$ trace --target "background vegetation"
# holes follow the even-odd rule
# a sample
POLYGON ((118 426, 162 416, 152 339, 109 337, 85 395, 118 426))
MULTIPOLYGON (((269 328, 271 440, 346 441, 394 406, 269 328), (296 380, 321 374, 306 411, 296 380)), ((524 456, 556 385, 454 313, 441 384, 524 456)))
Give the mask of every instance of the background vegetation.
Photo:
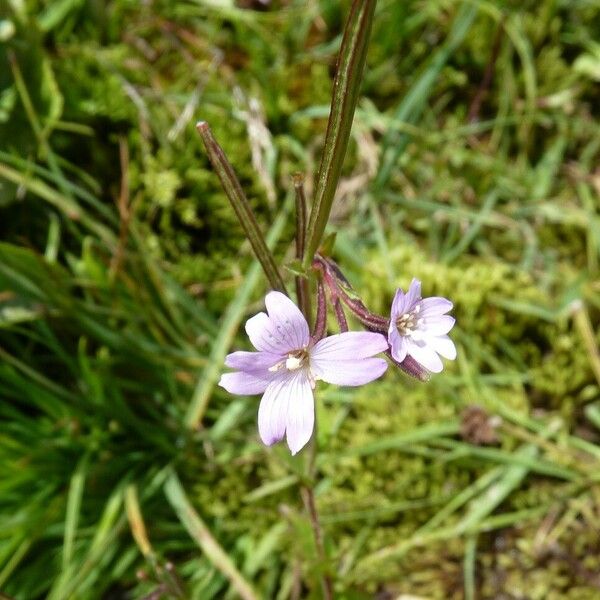
POLYGON ((598 352, 600 313, 600 121, 600 6, 596 0, 485 1, 380 0, 350 149, 331 224, 338 232, 336 257, 370 308, 386 313, 395 288, 419 276, 426 295, 441 294, 454 300, 459 358, 425 385, 392 370, 377 384, 356 391, 322 388, 318 409, 320 445, 318 498, 331 565, 319 565, 298 491, 304 458, 291 458, 285 447, 263 448, 256 434, 257 398, 232 398, 216 386, 225 353, 248 343, 237 329, 259 306, 266 286, 193 128, 198 118, 207 120, 227 152, 282 262, 291 257, 290 173, 299 170, 313 176, 320 156, 341 29, 349 3, 330 0, 147 0, 3 0, 0 11, 0 590, 17 600, 83 598, 225 598, 254 593, 257 598, 318 598, 320 568, 334 571, 338 598, 393 598, 600 599, 600 356, 598 352))

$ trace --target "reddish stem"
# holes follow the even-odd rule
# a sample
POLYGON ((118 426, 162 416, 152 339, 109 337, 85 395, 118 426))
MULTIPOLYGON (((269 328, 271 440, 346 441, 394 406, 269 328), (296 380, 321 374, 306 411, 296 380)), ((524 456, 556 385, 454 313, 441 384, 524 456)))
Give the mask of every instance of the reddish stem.
POLYGON ((336 316, 339 326, 341 332, 346 332, 349 330, 348 325, 342 304, 338 298, 333 299, 333 300, 333 305, 336 316))
POLYGON ((312 337, 314 341, 318 341, 324 337, 326 332, 327 317, 326 294, 322 279, 319 279, 317 286, 317 313, 312 337))

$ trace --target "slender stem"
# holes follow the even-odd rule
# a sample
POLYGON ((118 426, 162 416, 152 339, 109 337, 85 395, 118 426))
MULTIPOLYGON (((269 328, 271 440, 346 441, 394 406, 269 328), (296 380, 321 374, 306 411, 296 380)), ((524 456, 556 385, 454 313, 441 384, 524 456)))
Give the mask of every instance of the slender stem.
POLYGON ((313 340, 317 341, 323 338, 326 332, 327 314, 326 297, 325 288, 321 279, 319 279, 317 286, 317 313, 313 332, 312 336, 313 340))
POLYGON ((296 209, 296 254, 297 258, 302 258, 304 251, 306 240, 306 229, 307 213, 306 198, 304 188, 304 175, 301 173, 295 173, 293 176, 293 182, 295 191, 296 209))
MULTIPOLYGON (((307 207, 306 198, 304 188, 304 175, 300 173, 293 174, 293 181, 295 192, 296 236, 295 234, 296 250, 296 258, 301 261, 303 257, 306 241, 307 207)), ((298 276, 295 277, 296 293, 299 307, 309 323, 311 322, 310 284, 307 277, 298 276)))
POLYGON ((344 303, 352 312, 365 326, 373 331, 386 334, 389 327, 389 319, 380 315, 369 312, 362 301, 351 298, 341 290, 338 289, 339 293, 339 296, 344 303))
POLYGON ((287 293, 284 282, 271 252, 268 247, 244 192, 231 164, 228 160, 223 150, 214 137, 208 124, 201 120, 196 126, 203 141, 209 158, 220 180, 224 190, 230 201, 239 221, 243 228, 256 256, 260 263, 273 289, 287 293))
POLYGON ((321 262, 321 258, 319 255, 313 262, 313 266, 319 270, 323 279, 325 280, 331 296, 331 300, 341 333, 346 332, 349 330, 347 321, 340 298, 337 287, 335 284, 335 279, 328 273, 326 261, 321 262))
POLYGON ((313 268, 319 270, 323 275, 325 282, 330 290, 335 307, 336 300, 341 299, 344 303, 363 324, 371 330, 381 333, 386 334, 389 327, 389 318, 370 312, 354 291, 351 285, 345 277, 337 265, 332 259, 317 255, 313 262, 313 268))
POLYGON ((309 267, 319 247, 329 217, 345 156, 358 97, 367 51, 376 0, 354 0, 346 24, 338 60, 330 112, 322 157, 316 182, 314 201, 308 228, 308 238, 304 261, 305 268, 309 267))
MULTIPOLYGON (((303 487, 301 491, 304 503, 308 513, 313 531, 317 552, 322 566, 326 567, 326 558, 323 537, 323 533, 321 528, 315 501, 314 491, 312 487, 303 487)), ((321 580, 323 596, 326 600, 333 600, 333 586, 331 578, 328 573, 324 573, 321 580)))
MULTIPOLYGON (((304 481, 301 487, 301 494, 310 522, 320 566, 323 570, 321 577, 322 595, 325 600, 333 600, 333 585, 328 569, 327 557, 323 539, 323 533, 320 523, 314 492, 314 483, 316 476, 316 458, 318 447, 318 422, 315 414, 315 420, 313 433, 308 450, 304 481)), ((317 313, 312 334, 313 341, 317 341, 323 338, 326 332, 327 311, 325 286, 320 276, 317 285, 317 313)), ((319 268, 322 275, 324 269, 319 268)), ((298 200, 298 187, 296 187, 297 193, 298 200)))
POLYGON ((346 332, 349 330, 348 325, 341 301, 340 302, 339 297, 333 299, 333 305, 336 316, 339 326, 341 332, 346 332))
POLYGON ((306 479, 307 483, 301 487, 301 494, 306 509, 308 513, 320 565, 323 570, 321 580, 323 595, 324 600, 333 600, 333 584, 328 569, 328 565, 327 556, 325 551, 323 531, 320 522, 316 504, 313 483, 315 479, 316 473, 317 435, 317 425, 315 421, 315 428, 310 445, 308 459, 306 467, 306 479))

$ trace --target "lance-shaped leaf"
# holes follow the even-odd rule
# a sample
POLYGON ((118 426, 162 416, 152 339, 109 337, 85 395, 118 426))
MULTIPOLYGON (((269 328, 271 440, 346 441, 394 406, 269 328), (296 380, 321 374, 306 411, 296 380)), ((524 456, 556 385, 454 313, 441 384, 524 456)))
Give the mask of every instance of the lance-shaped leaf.
POLYGON ((212 165, 215 170, 251 245, 253 250, 263 269, 273 289, 286 293, 286 288, 273 256, 268 247, 244 192, 231 164, 228 160, 223 150, 215 139, 209 126, 205 121, 199 121, 196 126, 202 138, 212 165))
POLYGON ((308 238, 303 264, 308 268, 320 244, 330 212, 346 152, 360 87, 376 0, 354 0, 345 28, 336 73, 332 100, 323 153, 315 187, 314 202, 309 221, 308 238))

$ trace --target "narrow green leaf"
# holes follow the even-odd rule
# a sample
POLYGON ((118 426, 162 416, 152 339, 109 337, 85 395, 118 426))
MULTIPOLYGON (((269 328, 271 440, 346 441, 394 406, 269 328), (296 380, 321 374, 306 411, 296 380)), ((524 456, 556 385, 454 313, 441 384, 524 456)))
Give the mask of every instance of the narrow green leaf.
POLYGON ((64 532, 64 540, 62 562, 63 573, 66 572, 72 560, 74 543, 81 507, 81 501, 83 496, 84 486, 87 468, 87 457, 84 457, 73 474, 71 481, 67 502, 64 532))
POLYGON ((286 293, 286 288, 273 256, 259 227, 253 212, 231 164, 228 160, 223 150, 215 139, 209 126, 206 122, 200 121, 196 126, 205 146, 209 158, 220 180, 224 190, 243 228, 255 254, 259 261, 273 289, 286 293))
POLYGON ((323 153, 315 187, 314 204, 311 212, 307 235, 308 239, 304 260, 305 267, 309 267, 313 257, 319 247, 330 213, 347 148, 353 119, 358 97, 366 56, 376 0, 354 0, 346 25, 338 61, 330 112, 323 153))
POLYGON ((172 472, 165 485, 165 493, 169 502, 175 511, 182 524, 210 561, 228 580, 243 600, 258 600, 258 596, 217 541, 190 503, 176 474, 172 472))
POLYGON ((263 485, 255 489, 243 498, 244 502, 250 503, 255 502, 275 493, 277 493, 299 482, 299 476, 292 474, 273 481, 270 481, 263 485))
POLYGON ((249 576, 255 576, 258 571, 261 568, 276 556, 281 539, 288 529, 287 523, 283 522, 278 522, 273 525, 265 534, 260 541, 252 550, 249 554, 244 565, 244 572, 249 576))
POLYGON ((449 420, 445 422, 428 424, 397 435, 383 437, 378 440, 354 447, 350 447, 344 451, 333 454, 321 454, 318 459, 319 464, 331 460, 335 461, 350 456, 367 456, 376 453, 396 449, 400 449, 408 445, 412 445, 421 442, 434 440, 451 435, 456 435, 460 429, 460 423, 456 420, 449 420))
POLYGON ((89 581, 91 585, 100 572, 96 567, 111 549, 114 551, 116 540, 126 524, 126 516, 122 514, 123 498, 123 493, 121 489, 116 489, 107 501, 101 517, 94 530, 94 535, 85 558, 82 562, 77 565, 77 570, 73 564, 67 572, 68 578, 62 577, 56 580, 48 595, 48 600, 59 600, 71 598, 89 581))
MULTIPOLYGON (((218 335, 213 344, 208 363, 199 378, 185 418, 186 425, 190 428, 196 427, 202 419, 208 405, 214 387, 219 378, 224 362, 225 356, 236 333, 251 295, 258 282, 260 273, 259 263, 255 262, 250 269, 232 302, 228 306, 223 317, 218 335)), ((272 227, 267 236, 267 244, 274 245, 281 236, 289 209, 289 203, 286 203, 274 222, 272 227)))

